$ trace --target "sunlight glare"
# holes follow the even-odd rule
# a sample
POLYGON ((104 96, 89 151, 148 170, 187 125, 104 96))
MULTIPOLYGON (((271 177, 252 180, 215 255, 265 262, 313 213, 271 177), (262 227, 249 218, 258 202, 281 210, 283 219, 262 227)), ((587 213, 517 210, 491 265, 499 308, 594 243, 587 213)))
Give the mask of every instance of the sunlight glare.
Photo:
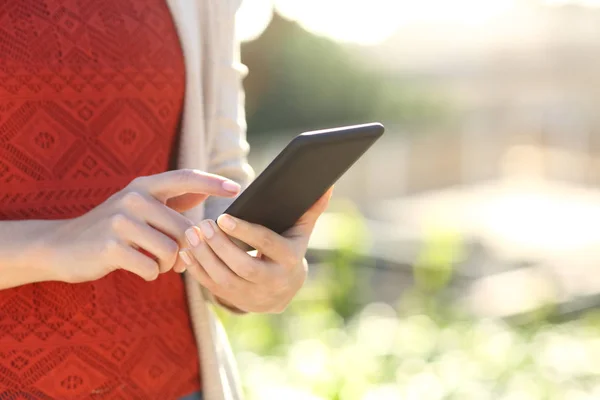
POLYGON ((273 7, 271 0, 243 0, 240 7, 237 12, 236 17, 236 35, 239 40, 244 41, 251 41, 259 37, 268 26, 272 18, 273 7))
POLYGON ((375 44, 389 37, 398 26, 397 3, 387 0, 358 1, 336 0, 275 0, 275 6, 278 12, 285 17, 296 21, 307 30, 319 35, 325 36, 337 41, 346 42, 352 42, 365 45, 375 44))
POLYGON ((575 5, 577 5, 589 7, 600 7, 600 0, 546 0, 543 2, 547 5, 552 6, 575 5))
POLYGON ((491 20, 516 8, 516 0, 457 0, 450 2, 446 0, 399 0, 395 1, 385 0, 362 1, 330 0, 275 0, 275 8, 285 17, 298 21, 305 29, 339 41, 370 45, 379 43, 392 35, 400 26, 437 23, 456 25, 483 26, 491 20))
MULTIPOLYGON (((368 45, 375 45, 387 39, 403 26, 428 25, 433 29, 437 26, 484 29, 493 20, 509 13, 518 6, 518 0, 455 0, 450 2, 446 0, 370 0, 302 0, 244 0, 238 14, 238 35, 243 41, 252 40, 260 35, 271 19, 273 6, 283 17, 296 21, 304 28, 312 33, 324 36, 336 41, 368 45)), ((594 1, 600 3, 600 0, 582 0, 589 2, 594 1)))

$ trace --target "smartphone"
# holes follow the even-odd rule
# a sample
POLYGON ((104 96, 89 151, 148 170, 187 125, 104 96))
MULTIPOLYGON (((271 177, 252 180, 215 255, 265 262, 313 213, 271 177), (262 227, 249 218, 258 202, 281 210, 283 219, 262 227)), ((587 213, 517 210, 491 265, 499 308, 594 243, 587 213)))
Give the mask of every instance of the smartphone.
POLYGON ((380 122, 307 132, 296 136, 234 201, 225 212, 243 220, 264 226, 280 234, 292 227, 301 217, 384 133, 384 127, 380 122))

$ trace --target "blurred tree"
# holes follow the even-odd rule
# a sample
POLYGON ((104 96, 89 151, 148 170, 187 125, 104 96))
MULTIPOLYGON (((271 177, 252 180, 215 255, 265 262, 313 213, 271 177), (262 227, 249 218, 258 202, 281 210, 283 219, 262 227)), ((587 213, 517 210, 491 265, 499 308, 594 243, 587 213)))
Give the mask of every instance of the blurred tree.
POLYGON ((287 20, 275 13, 270 25, 258 39, 244 44, 242 48, 242 60, 250 68, 250 74, 245 82, 248 126, 251 133, 256 134, 301 129, 320 128, 343 123, 360 123, 373 121, 392 122, 405 122, 415 119, 429 120, 437 118, 443 114, 443 107, 417 92, 405 89, 399 80, 372 71, 345 47, 328 39, 311 34, 294 22, 287 20))

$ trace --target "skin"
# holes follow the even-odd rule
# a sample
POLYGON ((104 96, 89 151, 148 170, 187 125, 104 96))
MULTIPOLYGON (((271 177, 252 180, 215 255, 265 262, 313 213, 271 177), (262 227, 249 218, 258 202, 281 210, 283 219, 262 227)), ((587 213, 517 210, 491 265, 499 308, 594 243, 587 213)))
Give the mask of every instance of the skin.
POLYGON ((305 281, 308 268, 305 255, 310 237, 317 220, 327 207, 332 193, 332 188, 319 200, 315 203, 291 229, 280 235, 264 227, 247 222, 225 214, 220 216, 216 222, 209 220, 202 221, 198 227, 191 227, 186 233, 190 247, 182 251, 182 258, 187 264, 187 269, 191 275, 217 297, 220 302, 232 309, 244 312, 267 313, 278 313, 283 312, 305 281), (228 235, 248 244, 258 250, 256 254, 247 253, 231 241, 228 235))
POLYGON ((75 283, 96 280, 118 269, 127 270, 148 281, 156 279, 160 273, 165 273, 182 263, 178 256, 179 248, 186 243, 184 232, 194 224, 180 213, 204 201, 209 195, 233 197, 240 191, 239 185, 225 178, 193 170, 178 170, 135 179, 126 187, 89 212, 77 218, 54 221, 0 221, 0 290, 33 282, 56 281, 75 283))
POLYGON ((317 220, 326 208, 332 193, 331 189, 305 213, 292 229, 280 235, 264 227, 246 222, 228 215, 221 215, 216 222, 206 219, 197 226, 181 213, 198 205, 209 196, 233 197, 240 192, 239 185, 223 177, 193 170, 178 170, 135 179, 126 187, 89 212, 77 218, 55 221, 0 221, 0 290, 35 282, 56 281, 75 283, 97 280, 118 269, 126 270, 148 281, 154 280, 162 273, 186 271, 211 292, 220 303, 236 312, 280 313, 284 310, 304 283, 308 268, 305 256, 309 239, 317 220), (257 249, 256 253, 245 252, 230 240, 229 235, 257 249))

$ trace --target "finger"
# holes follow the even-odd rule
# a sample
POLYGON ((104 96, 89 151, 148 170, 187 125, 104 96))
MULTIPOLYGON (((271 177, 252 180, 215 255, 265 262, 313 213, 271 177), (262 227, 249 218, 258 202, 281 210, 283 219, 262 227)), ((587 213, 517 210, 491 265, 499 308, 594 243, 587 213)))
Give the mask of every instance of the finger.
MULTIPOLYGON (((286 266, 292 266, 296 264, 299 258, 294 249, 286 238, 263 226, 245 221, 227 214, 222 214, 217 220, 218 225, 227 234, 251 246, 259 252, 278 264, 286 266)), ((219 257, 224 258, 225 263, 230 266, 235 262, 239 262, 237 259, 243 257, 238 253, 242 253, 246 258, 256 259, 240 249, 236 251, 231 250, 226 246, 227 236, 217 231, 215 235, 215 239, 209 243, 213 248, 219 257), (228 260, 235 256, 236 260, 228 260)))
POLYGON ((249 282, 257 283, 265 280, 267 273, 264 262, 257 258, 253 257, 237 245, 211 220, 205 220, 200 223, 200 227, 205 241, 217 257, 221 259, 228 268, 239 277, 249 282))
POLYGON ((212 293, 215 298, 214 300, 234 313, 241 314, 245 313, 245 311, 241 309, 225 296, 232 297, 231 293, 227 293, 213 281, 203 268, 192 256, 188 254, 188 249, 180 251, 180 258, 185 259, 186 260, 187 270, 191 277, 195 279, 198 283, 212 293))
MULTIPOLYGON (((200 239, 199 243, 194 239, 189 241, 191 246, 188 251, 194 258, 204 269, 211 279, 220 287, 229 292, 238 290, 247 282, 235 273, 231 265, 227 264, 216 255, 207 242, 207 239, 201 240, 203 235, 199 231, 198 227, 193 227, 188 230, 188 236, 196 235, 200 239)), ((241 251, 238 247, 232 244, 231 245, 241 251)))
POLYGON ((179 252, 180 257, 184 262, 186 267, 186 271, 201 285, 207 289, 216 296, 216 292, 221 290, 218 286, 207 273, 194 257, 193 255, 189 253, 189 249, 184 249, 179 252))
POLYGON ((159 276, 159 265, 150 258, 144 255, 130 246, 124 243, 115 243, 112 250, 114 262, 114 266, 120 269, 126 270, 135 274, 148 281, 153 281, 159 276))
POLYGON ((170 198, 180 196, 189 193, 203 194, 216 196, 229 197, 235 196, 240 190, 240 186, 227 178, 197 170, 186 169, 182 170, 169 171, 159 174, 138 178, 131 183, 132 187, 143 189, 160 201, 165 202, 170 198))
POLYGON ((184 264, 178 265, 177 264, 173 267, 173 271, 179 274, 184 273, 186 271, 186 267, 182 265, 184 264))
POLYGON ((173 271, 177 273, 183 273, 185 272, 187 268, 187 264, 182 259, 181 252, 174 266, 173 267, 173 271))
POLYGON ((153 228, 142 222, 119 215, 113 217, 112 223, 115 230, 119 235, 121 239, 131 245, 138 247, 155 256, 159 267, 159 272, 162 273, 169 271, 174 265, 177 259, 179 247, 175 241, 153 228))
POLYGON ((122 199, 123 204, 122 208, 128 213, 143 221, 173 239, 177 241, 180 246, 185 247, 185 241, 184 234, 187 229, 195 224, 192 221, 154 198, 137 192, 128 192, 122 199))

